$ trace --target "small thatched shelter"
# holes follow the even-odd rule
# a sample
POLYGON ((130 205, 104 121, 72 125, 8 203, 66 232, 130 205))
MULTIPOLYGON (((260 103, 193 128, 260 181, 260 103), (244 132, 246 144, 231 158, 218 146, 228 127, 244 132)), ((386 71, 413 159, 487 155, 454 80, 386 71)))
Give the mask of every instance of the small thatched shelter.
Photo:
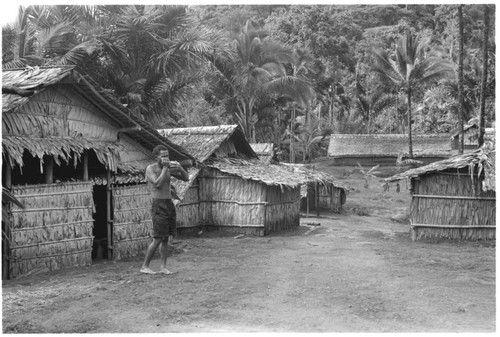
POLYGON ((223 229, 235 232, 262 236, 272 232, 291 228, 299 225, 301 195, 300 190, 301 185, 306 184, 311 178, 284 165, 268 164, 261 162, 237 125, 182 128, 159 130, 160 133, 176 144, 183 147, 205 166, 191 169, 189 182, 176 182, 174 186, 182 202, 177 206, 178 228, 180 232, 188 233, 203 228, 223 229))
MULTIPOLYGON (((478 136, 479 126, 475 122, 464 126, 464 150, 469 151, 474 150, 478 148, 478 136)), ((456 128, 450 132, 451 144, 452 150, 459 150, 461 141, 460 129, 456 128)), ((487 141, 491 141, 495 135, 495 128, 486 128, 485 131, 484 138, 485 142, 487 141)))
POLYGON ((488 143, 483 148, 424 166, 401 173, 383 180, 388 183, 398 182, 404 179, 409 180, 410 191, 412 195, 410 214, 411 236, 413 240, 425 237, 439 237, 458 239, 495 239, 496 225, 495 158, 494 145, 488 143))
POLYGON ((272 143, 250 143, 250 145, 261 161, 268 164, 272 162, 275 154, 274 149, 274 144, 272 143))
POLYGON ((90 78, 79 73, 71 66, 3 70, 2 75, 2 147, 3 151, 2 182, 25 207, 11 206, 12 219, 4 229, 3 245, 9 249, 4 250, 3 262, 9 264, 7 278, 39 270, 51 270, 73 266, 89 265, 97 254, 116 259, 143 253, 150 238, 150 201, 144 179, 144 170, 153 160, 151 151, 157 144, 163 144, 169 148, 173 159, 188 165, 194 162, 194 158, 181 148, 162 136, 143 119, 135 115, 108 92, 101 88, 90 78))
MULTIPOLYGON (((328 156, 334 160, 334 164, 340 166, 357 166, 358 161, 363 166, 373 166, 377 165, 386 166, 394 166, 399 155, 403 153, 408 153, 408 135, 404 134, 331 134, 328 152, 328 156)), ((425 163, 425 164, 444 159, 452 156, 451 143, 449 135, 412 135, 414 158, 425 163)))
POLYGON ((311 165, 299 164, 293 164, 281 163, 281 165, 287 167, 288 169, 305 177, 307 181, 301 187, 301 211, 308 214, 312 211, 316 211, 318 215, 321 209, 336 213, 340 213, 344 204, 345 204, 349 188, 339 182, 332 176, 320 171, 315 170, 311 165))

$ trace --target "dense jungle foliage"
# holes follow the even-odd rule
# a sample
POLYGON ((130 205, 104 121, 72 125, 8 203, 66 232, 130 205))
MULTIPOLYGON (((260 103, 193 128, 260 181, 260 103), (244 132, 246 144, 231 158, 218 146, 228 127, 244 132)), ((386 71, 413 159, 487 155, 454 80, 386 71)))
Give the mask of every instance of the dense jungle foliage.
POLYGON ((72 64, 112 92, 134 112, 153 122, 159 128, 239 123, 250 141, 274 143, 283 153, 283 159, 304 160, 325 154, 325 138, 331 133, 448 133, 465 121, 478 117, 483 105, 485 126, 491 126, 495 118, 495 5, 472 4, 468 5, 213 5, 191 6, 127 5, 70 6, 66 5, 34 5, 20 8, 16 23, 2 27, 2 69, 72 64))

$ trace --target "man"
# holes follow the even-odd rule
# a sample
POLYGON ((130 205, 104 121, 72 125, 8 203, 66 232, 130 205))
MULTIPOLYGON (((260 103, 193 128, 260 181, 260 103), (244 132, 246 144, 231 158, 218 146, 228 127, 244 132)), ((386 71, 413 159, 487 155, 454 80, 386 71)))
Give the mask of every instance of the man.
POLYGON ((169 160, 169 151, 164 145, 158 145, 153 150, 153 155, 156 159, 156 163, 149 165, 146 169, 146 177, 151 195, 153 199, 152 206, 153 237, 153 241, 147 248, 145 259, 140 271, 147 274, 157 274, 148 267, 156 250, 160 245, 161 264, 159 273, 166 274, 173 274, 166 268, 169 238, 171 240, 176 230, 176 211, 172 200, 171 181, 171 175, 183 181, 189 181, 189 175, 178 162, 169 160))

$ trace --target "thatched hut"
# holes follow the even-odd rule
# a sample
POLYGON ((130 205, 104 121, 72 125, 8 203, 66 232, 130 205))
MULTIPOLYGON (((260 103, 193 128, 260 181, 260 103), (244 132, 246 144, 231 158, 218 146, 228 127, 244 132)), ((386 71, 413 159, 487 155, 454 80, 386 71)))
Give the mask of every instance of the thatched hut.
POLYGON ((383 180, 388 183, 395 183, 404 179, 408 180, 412 197, 410 212, 411 238, 415 240, 425 237, 430 237, 460 239, 495 239, 496 225, 495 158, 495 150, 491 142, 486 144, 483 148, 401 173, 383 180))
POLYGON ((190 170, 190 179, 189 183, 180 182, 175 184, 177 193, 181 198, 181 202, 177 207, 179 233, 188 233, 202 229, 222 229, 242 233, 262 236, 272 232, 291 228, 299 225, 300 209, 300 187, 310 179, 301 172, 297 172, 283 165, 267 164, 260 161, 238 126, 233 125, 183 128, 159 130, 160 133, 192 154, 205 167, 190 170))
POLYGON ((150 202, 144 179, 144 168, 154 160, 150 152, 155 145, 164 144, 169 148, 173 159, 187 165, 195 159, 181 148, 165 139, 143 119, 136 116, 109 93, 70 66, 6 70, 2 71, 2 145, 3 151, 2 182, 25 207, 11 206, 12 220, 4 230, 3 245, 8 246, 2 259, 9 264, 9 276, 13 277, 38 270, 52 270, 72 266, 89 265, 98 254, 115 259, 142 253, 149 241, 150 219, 150 202))
POLYGON ((297 164, 292 164, 282 163, 281 165, 285 166, 294 172, 303 175, 307 182, 301 186, 301 211, 307 214, 315 210, 318 216, 321 210, 326 210, 330 212, 337 213, 342 212, 343 206, 345 204, 349 190, 349 187, 339 182, 332 176, 320 171, 316 170, 313 165, 297 164))
MULTIPOLYGON (((398 156, 408 152, 408 135, 404 134, 331 134, 328 152, 328 156, 333 159, 335 165, 342 166, 357 166, 357 162, 364 166, 373 166, 377 165, 386 166, 395 166, 398 156)), ((412 135, 414 158, 426 164, 443 159, 448 158, 452 155, 451 142, 448 135, 412 135)))
MULTIPOLYGON (((464 126, 464 150, 469 151, 474 150, 478 148, 478 136, 479 126, 477 122, 474 122, 464 126)), ((461 133, 459 127, 450 132, 451 144, 452 150, 459 150, 461 141, 461 133)), ((484 139, 486 141, 491 141, 495 134, 495 128, 485 128, 484 139)))

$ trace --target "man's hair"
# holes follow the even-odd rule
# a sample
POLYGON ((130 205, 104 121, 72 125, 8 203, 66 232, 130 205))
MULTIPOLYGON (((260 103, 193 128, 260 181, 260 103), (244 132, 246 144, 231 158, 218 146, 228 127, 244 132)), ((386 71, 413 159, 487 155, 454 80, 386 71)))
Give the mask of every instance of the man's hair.
POLYGON ((152 153, 154 157, 160 156, 159 155, 162 150, 163 151, 167 151, 168 153, 168 148, 166 146, 162 145, 158 145, 153 149, 152 153))

